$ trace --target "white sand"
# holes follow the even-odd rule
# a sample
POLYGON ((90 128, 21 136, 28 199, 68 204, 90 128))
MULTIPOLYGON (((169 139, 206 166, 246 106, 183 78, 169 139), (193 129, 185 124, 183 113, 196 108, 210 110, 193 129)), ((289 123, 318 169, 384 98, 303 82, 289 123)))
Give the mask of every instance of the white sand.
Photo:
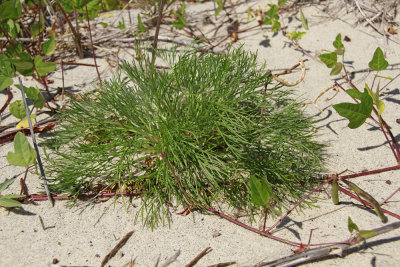
MULTIPOLYGON (((248 266, 263 260, 271 260, 293 254, 291 250, 296 248, 264 237, 244 229, 216 216, 195 212, 185 217, 172 213, 172 224, 152 231, 139 223, 135 224, 134 219, 138 208, 132 205, 125 209, 119 198, 116 203, 111 199, 104 203, 95 204, 80 202, 81 207, 67 208, 64 201, 57 201, 53 209, 47 201, 23 205, 23 213, 0 211, 0 266, 47 266, 55 257, 61 265, 80 265, 99 266, 103 258, 128 231, 136 231, 115 257, 110 260, 107 266, 122 266, 134 258, 137 266, 153 266, 160 257, 160 265, 180 249, 180 255, 171 266, 183 266, 208 246, 213 250, 201 259, 196 266, 205 266, 222 262, 236 261, 238 266, 248 266), (41 216, 47 229, 43 230, 38 217, 41 216)), ((343 92, 327 103, 325 98, 333 96, 331 92, 321 97, 317 104, 326 112, 318 115, 318 132, 321 140, 329 143, 327 162, 328 171, 334 173, 349 169, 355 172, 393 166, 397 164, 382 134, 368 123, 355 130, 347 128, 348 121, 338 115, 331 105, 350 100, 343 92)), ((338 13, 342 20, 331 18, 314 6, 302 9, 308 19, 310 29, 299 43, 312 54, 327 49, 333 49, 332 42, 338 33, 349 36, 352 42, 344 42, 346 49, 346 60, 354 62, 350 71, 366 68, 377 46, 382 46, 390 64, 399 63, 400 44, 390 41, 386 47, 381 36, 367 27, 356 25, 351 14, 338 13)), ((363 208, 354 200, 340 193, 342 204, 335 207, 323 192, 319 207, 305 210, 299 214, 294 211, 273 234, 298 242, 307 243, 310 229, 314 229, 312 243, 346 240, 349 236, 347 219, 350 215, 362 230, 383 226, 372 210, 363 208)), ((239 41, 247 50, 258 51, 260 60, 266 60, 269 68, 278 70, 297 64, 297 57, 307 58, 280 33, 275 35, 268 30, 257 30, 239 34, 239 41), (263 47, 266 42, 267 35, 270 46, 263 47)), ((373 240, 383 240, 372 247, 342 258, 332 259, 313 264, 320 266, 398 266, 400 259, 398 251, 400 235, 398 230, 378 237, 373 240)), ((311 101, 324 89, 333 84, 328 68, 308 57, 306 79, 295 88, 306 100, 311 101)), ((390 172, 352 180, 380 201, 400 186, 399 172, 390 172), (390 185, 385 182, 391 180, 390 185)), ((399 96, 399 81, 395 80, 383 93, 386 109, 383 115, 396 137, 400 131, 400 125, 395 122, 400 116, 398 112, 399 96)), ((88 90, 97 77, 94 68, 76 67, 65 71, 66 85, 73 90, 88 90)), ((14 176, 23 177, 24 168, 11 166, 6 161, 7 152, 13 150, 11 142, 1 146, 0 159, 1 181, 14 176)), ((212 3, 187 5, 187 13, 200 21, 207 9, 212 14, 212 3)), ((30 194, 42 191, 37 175, 29 174, 27 183, 30 194)), ((383 207, 395 213, 400 213, 400 193, 383 207)), ((301 30, 298 13, 289 25, 288 31, 301 30)), ((56 82, 49 86, 53 89, 61 85, 61 72, 57 72, 49 77, 56 82)), ((365 73, 356 74, 357 85, 363 88, 365 73)), ((15 182, 6 192, 19 194, 19 183, 15 182)), ((237 8, 238 14, 256 2, 244 3, 237 8)), ((310 104, 307 109, 311 115, 320 112, 310 104)), ((98 58, 102 70, 107 68, 106 60, 98 58)), ((386 71, 385 75, 395 75, 399 72, 396 66, 394 71, 386 71)), ((7 94, 0 93, 0 103, 4 103, 7 94)), ((295 80, 299 72, 285 78, 295 80)), ((11 117, 6 117, 2 124, 10 123, 11 117)), ((92 59, 88 58, 79 62, 92 63, 92 59)), ((389 216, 389 223, 397 220, 389 216)), ((249 27, 243 24, 240 29, 249 27)), ((267 224, 272 226, 271 218, 267 224)), ((17 90, 13 89, 17 99, 17 90)), ((226 33, 221 29, 220 35, 226 33)), ((163 35, 169 34, 164 30, 163 35)), ((396 41, 400 38, 393 36, 396 41)))

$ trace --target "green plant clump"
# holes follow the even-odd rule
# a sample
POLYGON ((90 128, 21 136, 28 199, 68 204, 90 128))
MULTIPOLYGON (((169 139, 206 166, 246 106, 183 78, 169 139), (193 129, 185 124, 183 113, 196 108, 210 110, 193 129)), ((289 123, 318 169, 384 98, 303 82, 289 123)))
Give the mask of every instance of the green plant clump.
POLYGON ((168 217, 168 207, 171 203, 187 205, 199 208, 211 205, 213 201, 223 200, 233 207, 247 210, 249 214, 263 206, 273 205, 275 211, 299 199, 310 187, 319 182, 315 178, 322 169, 322 145, 313 140, 312 120, 305 115, 300 107, 300 101, 294 99, 290 90, 282 90, 278 84, 273 85, 270 72, 265 69, 265 64, 258 64, 256 55, 237 49, 225 54, 204 54, 200 57, 193 51, 171 55, 166 53, 164 58, 171 67, 166 70, 156 70, 145 56, 131 64, 124 62, 121 66, 122 72, 103 84, 104 89, 81 100, 72 100, 70 107, 61 114, 61 124, 55 132, 53 147, 56 156, 49 160, 47 169, 52 171, 52 192, 62 191, 74 196, 87 192, 95 184, 105 184, 123 191, 127 188, 137 189, 141 194, 143 204, 138 214, 144 223, 153 227, 168 217))

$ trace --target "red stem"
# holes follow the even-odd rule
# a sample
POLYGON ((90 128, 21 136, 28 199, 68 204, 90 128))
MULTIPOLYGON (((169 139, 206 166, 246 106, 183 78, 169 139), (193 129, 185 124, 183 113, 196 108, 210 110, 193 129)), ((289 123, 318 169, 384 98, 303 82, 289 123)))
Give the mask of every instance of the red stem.
MULTIPOLYGON (((141 195, 135 191, 136 192, 123 192, 121 195, 121 192, 111 193, 91 194, 82 194, 76 197, 78 199, 87 199, 97 197, 107 197, 122 196, 120 195, 127 196, 136 196, 141 195)), ((44 194, 33 194, 29 196, 28 195, 28 199, 34 201, 43 201, 48 199, 46 195, 44 194)), ((57 196, 55 195, 51 197, 55 200, 70 200, 75 198, 71 196, 57 196)))
POLYGON ((362 176, 373 175, 371 174, 376 174, 389 171, 396 170, 400 169, 400 165, 395 165, 395 166, 379 169, 374 170, 370 171, 368 171, 352 174, 349 175, 339 176, 340 179, 347 179, 354 178, 362 176))
POLYGON ((384 204, 398 192, 400 191, 400 187, 398 188, 384 200, 379 204, 382 205, 384 204))
POLYGON ((276 223, 266 230, 267 234, 269 232, 282 222, 289 214, 314 193, 322 188, 326 184, 331 182, 336 176, 331 176, 331 177, 318 186, 312 190, 289 210, 277 221, 275 222, 276 223))
POLYGON ((8 97, 5 103, 1 109, 0 110, 0 114, 5 110, 11 101, 13 97, 12 91, 11 91, 9 87, 7 89, 8 97))

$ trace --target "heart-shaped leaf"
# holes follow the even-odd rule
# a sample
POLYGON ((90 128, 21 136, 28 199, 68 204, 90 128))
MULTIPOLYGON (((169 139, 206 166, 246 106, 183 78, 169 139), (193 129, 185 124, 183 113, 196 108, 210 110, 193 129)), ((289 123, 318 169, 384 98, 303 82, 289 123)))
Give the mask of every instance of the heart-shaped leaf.
POLYGON ((1 91, 12 85, 13 81, 11 78, 1 75, 0 76, 0 91, 1 91))
POLYGON ((25 52, 21 52, 19 58, 13 59, 11 61, 14 66, 15 66, 17 71, 21 74, 25 76, 30 76, 32 75, 34 71, 34 67, 33 62, 29 54, 25 52))
POLYGON ((48 73, 55 70, 56 68, 56 64, 52 62, 43 62, 43 60, 41 56, 39 55, 37 55, 34 61, 35 67, 38 73, 41 77, 43 77, 48 73))
POLYGON ((371 114, 373 107, 373 101, 371 97, 366 90, 362 93, 353 89, 351 89, 346 92, 352 92, 348 94, 356 95, 362 102, 358 104, 350 103, 342 103, 333 105, 334 109, 342 116, 346 118, 350 121, 348 125, 349 128, 354 129, 360 127, 366 120, 371 114), (355 94, 354 91, 358 92, 358 94, 355 94))
POLYGON ((333 53, 325 53, 318 56, 321 60, 321 61, 325 63, 328 68, 330 68, 334 67, 337 62, 337 53, 335 52, 331 52, 333 53))
POLYGON ((24 104, 22 100, 17 100, 10 104, 9 109, 11 114, 15 117, 19 119, 22 119, 26 117, 26 113, 24 104))
POLYGON ((3 75, 9 77, 13 77, 15 73, 15 69, 12 64, 11 61, 11 60, 8 56, 4 54, 0 54, 0 75, 3 75))
POLYGON ((0 4, 0 18, 3 20, 7 19, 18 19, 22 14, 21 9, 21 5, 20 1, 0 1, 0 3, 3 2, 5 3, 0 4))
POLYGON ((373 70, 377 71, 384 70, 388 67, 388 63, 385 59, 382 51, 380 47, 378 47, 375 51, 372 59, 369 63, 369 67, 373 70))
POLYGON ((15 135, 14 142, 14 148, 15 152, 8 152, 7 157, 8 162, 13 165, 18 166, 26 167, 35 163, 36 159, 37 156, 35 151, 30 145, 26 137, 23 133, 19 132, 15 135))
POLYGON ((56 45, 55 41, 53 37, 50 38, 50 39, 45 42, 41 45, 42 51, 45 55, 49 56, 50 55, 55 51, 55 47, 56 45))

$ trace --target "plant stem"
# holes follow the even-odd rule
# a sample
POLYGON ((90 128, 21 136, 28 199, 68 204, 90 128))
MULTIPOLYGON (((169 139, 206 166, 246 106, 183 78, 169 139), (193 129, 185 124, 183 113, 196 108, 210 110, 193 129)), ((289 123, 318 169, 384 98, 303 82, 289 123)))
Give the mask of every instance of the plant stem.
MULTIPOLYGON (((75 29, 72 24, 65 11, 59 2, 57 0, 57 4, 61 11, 70 28, 72 33, 74 37, 74 40, 78 55, 81 60, 84 56, 83 53, 82 46, 79 33, 76 32, 75 29)), ((86 0, 85 0, 85 4, 86 2, 86 0)))
POLYGON ((383 168, 381 169, 377 169, 375 170, 362 172, 348 175, 340 176, 339 175, 339 179, 347 179, 359 177, 364 176, 381 173, 384 172, 396 170, 400 169, 400 165, 395 165, 395 166, 383 168))
POLYGON ((163 10, 165 2, 165 0, 161 0, 160 8, 158 17, 154 41, 153 44, 152 57, 151 61, 152 60, 151 64, 154 68, 155 61, 155 58, 158 41, 158 36, 159 34, 162 17, 163 10))
POLYGON ((11 90, 9 86, 7 89, 7 91, 8 97, 2 108, 0 110, 0 117, 2 113, 7 107, 11 101, 13 97, 12 91, 11 90))
POLYGON ((41 174, 41 177, 43 181, 43 185, 45 189, 46 193, 47 196, 52 206, 54 206, 54 203, 49 190, 47 183, 47 181, 44 170, 39 151, 35 136, 29 111, 25 94, 24 92, 22 80, 20 76, 19 77, 19 82, 20 88, 22 95, 26 113, 31 134, 32 141, 37 154, 37 159, 39 166, 41 174))
POLYGON ((307 199, 313 194, 319 190, 328 183, 329 183, 336 177, 332 175, 329 179, 328 179, 312 190, 289 210, 277 221, 275 222, 276 223, 266 230, 267 234, 269 232, 282 222, 288 215, 302 203, 307 199))
POLYGON ((95 50, 94 49, 92 36, 90 24, 88 12, 87 5, 87 0, 84 0, 86 12, 87 22, 88 24, 88 28, 90 40, 92 52, 95 66, 96 66, 96 70, 98 77, 99 83, 101 88, 103 88, 102 86, 102 82, 98 68, 98 66, 96 60, 95 50))

